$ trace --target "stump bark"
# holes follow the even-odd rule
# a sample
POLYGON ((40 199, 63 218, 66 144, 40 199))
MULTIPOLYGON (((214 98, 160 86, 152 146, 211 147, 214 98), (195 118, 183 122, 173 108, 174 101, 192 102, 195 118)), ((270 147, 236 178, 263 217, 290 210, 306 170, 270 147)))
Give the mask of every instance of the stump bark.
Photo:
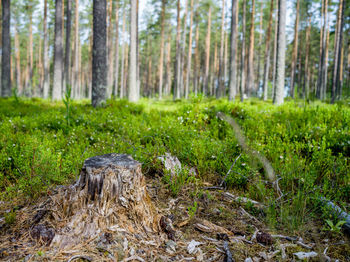
POLYGON ((85 160, 79 179, 75 184, 65 188, 61 188, 58 194, 52 197, 53 202, 53 206, 58 209, 52 213, 57 223, 58 221, 61 225, 60 231, 56 229, 56 234, 51 245, 60 246, 61 248, 71 246, 95 237, 103 232, 107 232, 126 231, 131 233, 146 234, 159 231, 159 218, 147 192, 146 187, 145 179, 141 171, 141 164, 128 155, 113 153, 94 157, 85 160))

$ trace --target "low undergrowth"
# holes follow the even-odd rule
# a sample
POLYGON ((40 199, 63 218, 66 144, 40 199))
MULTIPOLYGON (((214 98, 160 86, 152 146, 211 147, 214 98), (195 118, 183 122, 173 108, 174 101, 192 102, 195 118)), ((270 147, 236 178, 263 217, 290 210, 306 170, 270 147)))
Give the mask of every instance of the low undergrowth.
MULTIPOLYGON (((287 102, 282 106, 276 107, 267 102, 252 100, 242 103, 232 103, 222 100, 207 100, 193 99, 189 102, 180 101, 176 103, 168 101, 143 100, 135 105, 123 100, 109 101, 104 108, 95 109, 90 106, 88 101, 72 101, 68 116, 63 103, 54 103, 37 99, 11 99, 0 99, 0 198, 7 201, 19 198, 32 199, 45 194, 50 194, 50 190, 57 185, 70 183, 76 179, 84 159, 96 155, 114 152, 130 154, 137 160, 143 163, 143 172, 148 175, 166 175, 160 167, 157 157, 167 152, 178 157, 181 162, 196 169, 198 175, 196 179, 218 185, 223 179, 238 155, 242 154, 233 167, 225 182, 227 188, 237 191, 242 195, 263 203, 268 206, 262 216, 273 227, 290 231, 297 230, 310 219, 318 217, 322 214, 324 220, 329 219, 329 212, 320 208, 318 201, 320 195, 337 203, 345 210, 349 210, 350 188, 350 129, 350 109, 347 103, 336 105, 317 103, 307 105, 302 102, 287 102), (276 184, 269 183, 264 175, 263 167, 253 158, 242 151, 229 124, 218 119, 216 115, 220 110, 235 119, 241 126, 249 146, 266 156, 275 170, 281 192, 276 191, 276 184)), ((193 180, 190 175, 181 173, 181 177, 172 181, 165 177, 164 181, 173 195, 181 194, 181 187, 189 181, 193 180)))

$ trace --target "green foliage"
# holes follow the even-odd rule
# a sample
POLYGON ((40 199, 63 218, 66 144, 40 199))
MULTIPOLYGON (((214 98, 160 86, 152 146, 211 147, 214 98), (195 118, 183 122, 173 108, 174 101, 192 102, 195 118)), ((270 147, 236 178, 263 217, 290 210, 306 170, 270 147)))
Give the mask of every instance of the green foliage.
POLYGON ((189 217, 190 217, 191 220, 195 215, 197 211, 198 207, 198 204, 195 200, 193 204, 193 205, 188 207, 187 209, 189 217))
POLYGON ((341 229, 342 227, 346 222, 347 221, 342 220, 338 221, 335 225, 333 222, 334 221, 329 220, 325 220, 326 224, 329 227, 324 227, 323 230, 332 232, 337 234, 341 233, 341 229))
POLYGON ((71 86, 69 85, 67 85, 65 95, 63 99, 63 102, 65 106, 66 110, 66 115, 65 117, 67 121, 67 125, 69 128, 70 124, 70 109, 72 101, 71 94, 71 86))
MULTIPOLYGON (((206 181, 216 184, 224 178, 236 157, 242 154, 233 167, 226 180, 227 187, 241 192, 241 195, 264 203, 267 207, 264 212, 265 218, 272 226, 294 230, 303 224, 317 212, 321 213, 314 201, 321 195, 344 206, 349 205, 350 193, 349 161, 350 149, 350 110, 348 104, 330 105, 320 103, 288 102, 276 108, 270 103, 257 100, 250 100, 243 103, 230 103, 224 100, 207 100, 203 98, 195 98, 190 102, 159 101, 144 99, 138 104, 132 104, 124 100, 108 100, 106 107, 96 109, 91 107, 88 102, 72 101, 69 94, 63 103, 52 103, 39 99, 32 100, 24 98, 18 104, 12 99, 0 99, 0 198, 9 200, 20 196, 32 199, 48 193, 57 185, 71 183, 76 179, 84 160, 91 156, 113 152, 129 154, 142 163, 144 174, 151 176, 161 175, 171 194, 175 196, 181 193, 184 186, 193 186, 196 197, 198 183, 206 181), (270 162, 279 178, 279 186, 284 195, 280 198, 273 185, 266 183, 263 168, 261 164, 243 152, 238 144, 231 126, 216 117, 219 110, 232 117, 240 124, 250 147, 264 154, 270 162), (186 169, 180 170, 174 177, 157 167, 157 158, 167 152, 177 156, 183 165, 196 168, 197 176, 192 176, 186 169)), ((245 208, 254 215, 259 214, 249 202, 245 208)))
POLYGON ((15 211, 11 211, 7 213, 6 213, 4 217, 5 219, 5 223, 9 225, 14 224, 16 220, 16 213, 15 211))

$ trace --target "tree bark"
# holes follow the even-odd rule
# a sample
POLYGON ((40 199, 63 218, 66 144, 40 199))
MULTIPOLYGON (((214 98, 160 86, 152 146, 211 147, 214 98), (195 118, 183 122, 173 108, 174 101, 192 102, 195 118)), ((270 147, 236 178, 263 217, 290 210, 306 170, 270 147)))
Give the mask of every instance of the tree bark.
POLYGON ((20 64, 21 66, 20 59, 20 53, 19 36, 17 27, 16 25, 15 32, 15 44, 16 68, 16 86, 18 93, 18 94, 22 94, 21 76, 21 69, 20 64))
POLYGON ((33 42, 32 23, 32 18, 33 10, 32 5, 30 2, 27 7, 29 12, 29 47, 28 45, 29 53, 29 58, 27 62, 28 64, 28 79, 26 89, 28 96, 32 96, 34 94, 33 79, 33 42))
POLYGON ((138 89, 137 84, 137 11, 138 13, 137 6, 137 1, 135 0, 130 0, 131 8, 130 29, 130 55, 129 76, 129 91, 128 95, 129 101, 133 102, 137 102, 139 99, 138 89))
POLYGON ((254 24, 255 18, 255 0, 252 0, 252 5, 251 20, 250 33, 249 42, 248 61, 247 73, 246 90, 248 97, 250 97, 255 88, 254 87, 254 32, 255 28, 254 24))
POLYGON ((185 67, 184 69, 185 59, 186 42, 187 32, 187 24, 188 6, 188 0, 186 0, 185 3, 185 11, 183 19, 184 21, 183 29, 182 33, 183 33, 181 40, 181 53, 180 76, 180 97, 184 96, 184 73, 185 67))
POLYGON ((222 7, 221 26, 221 39, 220 44, 219 63, 218 83, 218 87, 216 91, 216 97, 219 98, 225 95, 225 86, 223 80, 224 68, 224 64, 223 60, 224 56, 224 29, 225 7, 225 0, 222 0, 222 7))
POLYGON ((271 41, 272 22, 273 18, 274 2, 275 1, 271 0, 270 5, 270 10, 268 26, 266 39, 265 50, 264 74, 263 85, 263 99, 265 102, 268 98, 268 81, 270 62, 270 57, 271 49, 270 51, 271 41))
POLYGON ((10 26, 10 0, 2 0, 2 58, 2 62, 1 67, 2 65, 1 80, 1 97, 8 97, 12 95, 11 82, 11 49, 10 26))
POLYGON ((44 36, 43 61, 44 71, 43 90, 43 96, 45 99, 49 97, 50 83, 49 61, 49 46, 48 39, 47 20, 47 0, 44 0, 44 15, 43 28, 44 36))
POLYGON ((164 52, 164 36, 165 18, 165 10, 166 0, 162 0, 161 20, 161 41, 160 46, 159 65, 158 72, 159 80, 159 84, 158 89, 159 99, 162 99, 163 85, 163 70, 164 52))
POLYGON ((71 49, 70 51, 71 43, 71 7, 72 3, 70 2, 73 0, 67 0, 67 10, 66 19, 67 17, 66 24, 66 33, 65 52, 64 72, 63 83, 63 90, 66 90, 67 87, 71 88, 70 73, 70 57, 71 49))
POLYGON ((170 33, 169 33, 167 45, 167 49, 166 66, 167 70, 166 71, 166 82, 165 91, 166 95, 169 95, 171 91, 171 37, 170 33))
POLYGON ((107 57, 106 48, 107 50, 106 41, 106 0, 93 0, 93 42, 92 75, 92 104, 94 107, 101 106, 106 100, 107 71, 107 57))
POLYGON ((112 92, 112 96, 115 97, 117 94, 118 90, 119 72, 119 12, 118 1, 116 2, 115 19, 115 28, 116 26, 115 33, 115 59, 114 64, 115 62, 114 77, 114 83, 112 92))
POLYGON ((180 0, 178 0, 177 3, 177 26, 176 45, 176 52, 175 69, 174 71, 175 75, 174 88, 173 99, 180 99, 181 77, 181 42, 180 44, 181 38, 181 28, 180 9, 180 0))
POLYGON ((113 12, 113 4, 112 0, 109 0, 108 9, 108 21, 107 42, 108 54, 107 64, 108 68, 107 89, 107 98, 110 98, 112 94, 113 85, 113 81, 114 73, 113 75, 114 68, 113 47, 113 20, 112 22, 113 15, 112 10, 113 12))
POLYGON ((193 79, 194 93, 196 97, 198 93, 199 80, 198 78, 199 76, 200 67, 199 54, 199 23, 197 20, 196 24, 195 41, 196 45, 195 50, 195 54, 194 63, 195 61, 194 68, 194 77, 193 79))
POLYGON ((72 81, 73 95, 76 98, 78 98, 79 83, 79 0, 75 0, 75 13, 74 32, 74 51, 73 70, 73 77, 72 81))
POLYGON ((259 91, 260 87, 260 78, 261 72, 260 74, 261 68, 261 56, 262 40, 263 22, 263 3, 260 3, 260 16, 259 29, 259 33, 258 50, 258 59, 256 83, 256 91, 259 91))
POLYGON ((277 66, 276 68, 277 62, 277 45, 278 27, 278 1, 280 0, 277 0, 276 3, 277 7, 276 8, 275 17, 274 40, 274 49, 273 64, 272 81, 273 82, 272 87, 272 97, 274 97, 276 84, 276 72, 277 66))
POLYGON ((121 78, 120 91, 119 96, 120 94, 120 98, 122 98, 124 97, 126 88, 125 89, 124 82, 124 76, 125 62, 124 64, 125 57, 125 53, 126 45, 124 39, 126 24, 126 13, 124 8, 123 11, 123 17, 122 34, 122 50, 121 67, 121 78))
POLYGON ((56 0, 55 17, 55 32, 54 55, 54 67, 53 84, 52 99, 55 100, 61 100, 62 98, 62 86, 63 64, 63 50, 62 27, 62 0, 56 0))
POLYGON ((294 99, 294 95, 295 77, 296 63, 297 59, 298 49, 298 35, 299 21, 299 12, 300 0, 297 0, 296 11, 296 15, 294 31, 294 38, 292 55, 291 72, 290 92, 290 96, 294 99))
POLYGON ((207 31, 206 40, 206 52, 205 67, 205 71, 203 83, 204 83, 203 90, 204 95, 207 95, 208 93, 209 79, 209 71, 210 53, 210 49, 211 31, 211 6, 209 6, 208 17, 207 31))
POLYGON ((304 87, 304 98, 309 99, 310 81, 309 76, 310 72, 309 65, 309 59, 310 45, 310 41, 311 23, 311 17, 309 17, 308 22, 308 27, 306 33, 306 49, 305 60, 305 64, 304 87))
POLYGON ((276 73, 277 75, 275 92, 274 99, 274 104, 279 105, 283 103, 284 99, 284 92, 285 70, 285 49, 286 45, 285 40, 286 42, 285 36, 286 14, 286 0, 279 0, 278 23, 278 30, 277 53, 277 66, 276 73))
POLYGON ((231 17, 231 35, 230 42, 231 40, 230 51, 230 71, 229 92, 229 100, 232 101, 235 99, 236 93, 236 79, 237 75, 236 64, 237 36, 237 18, 238 0, 232 0, 231 17))
POLYGON ((242 33, 242 40, 241 59, 241 69, 240 94, 241 102, 243 102, 244 98, 245 77, 245 42, 246 24, 246 0, 243 0, 243 7, 242 28, 243 26, 242 33))
POLYGON ((189 91, 189 82, 191 70, 192 49, 192 35, 193 17, 193 0, 191 0, 190 5, 190 13, 191 13, 190 18, 190 22, 189 41, 188 47, 187 66, 186 77, 185 86, 185 99, 188 99, 189 91))

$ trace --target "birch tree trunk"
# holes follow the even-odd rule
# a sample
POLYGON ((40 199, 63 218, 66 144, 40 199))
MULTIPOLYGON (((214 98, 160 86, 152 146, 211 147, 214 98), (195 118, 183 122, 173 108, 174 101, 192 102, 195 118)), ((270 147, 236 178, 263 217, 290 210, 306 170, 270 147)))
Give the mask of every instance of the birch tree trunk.
POLYGON ((207 31, 206 40, 206 52, 205 67, 205 71, 203 83, 204 83, 203 90, 204 95, 206 95, 208 94, 209 76, 209 71, 210 53, 210 49, 211 31, 211 6, 209 6, 208 17, 207 31))
POLYGON ((266 39, 265 50, 264 66, 263 93, 263 99, 265 102, 268 98, 268 79, 270 63, 270 57, 271 49, 270 51, 271 41, 272 22, 273 16, 274 2, 275 1, 271 0, 270 5, 270 10, 268 26, 266 39))
POLYGON ((244 99, 244 95, 245 77, 245 42, 246 24, 246 0, 243 0, 243 9, 242 28, 243 26, 242 33, 242 40, 241 59, 241 74, 240 91, 241 101, 242 103, 244 99))
POLYGON ((130 29, 130 55, 129 76, 129 91, 128 95, 129 101, 133 102, 137 102, 139 99, 138 89, 137 84, 137 1, 135 0, 130 0, 131 8, 130 29))
POLYGON ((249 98, 251 95, 252 91, 254 91, 254 32, 255 28, 254 24, 255 18, 255 0, 252 0, 252 4, 251 21, 250 32, 249 43, 248 60, 247 75, 246 88, 246 92, 249 98))
POLYGON ((114 64, 115 62, 114 77, 114 83, 112 91, 112 95, 114 98, 117 94, 118 90, 119 72, 119 12, 118 1, 116 2, 115 19, 115 28, 116 26, 115 33, 115 59, 114 64))
POLYGON ((191 0, 190 5, 190 22, 189 41, 188 47, 187 66, 186 76, 185 87, 185 99, 188 99, 189 91, 189 81, 191 69, 192 50, 192 35, 193 17, 193 0, 191 0))
POLYGON ((296 65, 298 50, 298 40, 299 16, 299 12, 300 0, 297 0, 296 11, 296 15, 294 31, 294 38, 292 55, 291 72, 290 94, 290 95, 293 99, 294 97, 294 93, 295 77, 295 73, 296 65))
POLYGON ((223 61, 224 51, 224 28, 225 8, 225 0, 222 0, 222 7, 221 26, 221 39, 220 44, 219 63, 218 83, 218 87, 216 91, 216 97, 219 98, 225 95, 225 87, 223 81, 224 65, 223 61))
POLYGON ((106 0, 93 0, 93 46, 92 69, 92 105, 95 107, 100 106, 105 103, 106 97, 107 73, 107 57, 106 48, 107 50, 106 41, 107 36, 106 33, 106 0))
POLYGON ((48 39, 47 20, 47 0, 44 0, 44 12, 43 31, 44 35, 43 60, 44 73, 43 88, 43 96, 45 99, 49 97, 50 83, 49 61, 49 48, 48 39))
POLYGON ((161 20, 161 40, 160 47, 159 66, 158 70, 159 80, 159 84, 158 89, 159 99, 162 99, 163 85, 163 70, 164 52, 164 35, 165 17, 165 10, 166 0, 162 0, 161 20))
POLYGON ((237 36, 237 18, 238 0, 232 0, 231 17, 231 35, 230 42, 231 40, 230 51, 230 71, 229 92, 229 100, 232 101, 235 99, 236 93, 236 79, 237 75, 236 64, 237 36))
POLYGON ((284 92, 285 70, 285 51, 286 45, 285 40, 286 42, 285 36, 286 14, 286 0, 279 0, 278 23, 278 27, 277 62, 277 66, 276 73, 277 75, 275 92, 274 99, 274 104, 279 105, 283 103, 284 99, 284 92))
POLYGON ((2 0, 2 55, 1 72, 1 97, 8 97, 12 95, 11 82, 11 49, 10 26, 10 0, 2 0))
POLYGON ((61 100, 62 98, 62 87, 63 65, 63 50, 62 27, 62 0, 56 0, 55 17, 55 31, 54 54, 54 69, 53 82, 52 99, 55 100, 61 100))

